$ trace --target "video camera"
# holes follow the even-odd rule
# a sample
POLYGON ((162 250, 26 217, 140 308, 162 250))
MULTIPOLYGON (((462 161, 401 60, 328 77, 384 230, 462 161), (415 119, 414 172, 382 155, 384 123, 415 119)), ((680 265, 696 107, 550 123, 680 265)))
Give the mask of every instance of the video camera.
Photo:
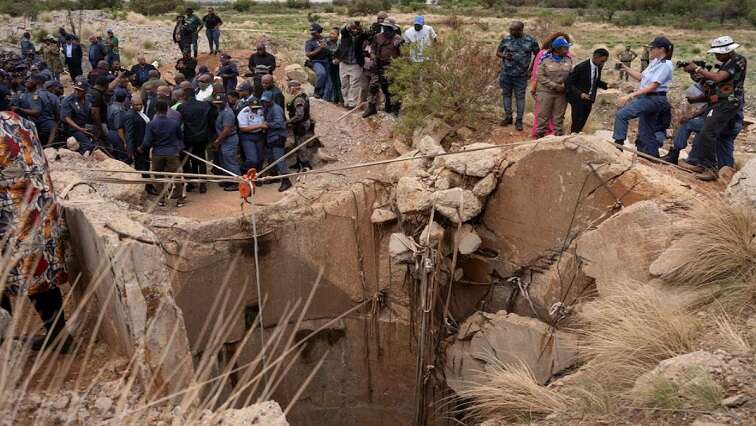
POLYGON ((684 68, 688 66, 688 65, 692 63, 705 69, 709 72, 712 68, 712 65, 707 64, 704 60, 696 60, 692 61, 677 61, 675 65, 679 68, 684 68))

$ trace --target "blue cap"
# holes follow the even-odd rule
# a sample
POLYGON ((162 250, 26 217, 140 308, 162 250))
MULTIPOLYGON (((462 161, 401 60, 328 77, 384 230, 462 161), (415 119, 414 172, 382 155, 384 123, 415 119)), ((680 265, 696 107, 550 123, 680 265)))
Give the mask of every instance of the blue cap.
POLYGON ((551 46, 552 49, 556 49, 564 47, 568 47, 568 48, 572 45, 563 37, 558 37, 552 41, 551 46))
POLYGON ((669 39, 663 36, 657 36, 649 45, 649 47, 654 48, 661 48, 670 49, 672 45, 672 44, 669 39))
POLYGON ((425 20, 424 17, 419 15, 419 16, 416 17, 414 21, 414 24, 419 25, 423 25, 425 24, 425 20))
POLYGON ((264 91, 261 96, 260 100, 263 101, 268 102, 272 102, 273 97, 273 93, 270 91, 264 91))

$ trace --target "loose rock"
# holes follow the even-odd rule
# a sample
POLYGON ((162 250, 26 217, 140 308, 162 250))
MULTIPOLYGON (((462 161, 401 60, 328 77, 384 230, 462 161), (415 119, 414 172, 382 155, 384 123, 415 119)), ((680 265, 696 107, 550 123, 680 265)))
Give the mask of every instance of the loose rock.
POLYGON ((468 255, 473 253, 478 250, 482 242, 480 237, 471 226, 467 224, 463 226, 458 235, 458 239, 457 244, 459 253, 464 255, 468 255))
POLYGON ((423 230, 420 236, 419 241, 420 245, 424 245, 428 244, 429 247, 433 247, 437 246, 439 242, 443 239, 445 231, 443 227, 434 221, 428 224, 423 230))
MULTIPOLYGON (((502 162, 502 151, 497 149, 490 149, 490 150, 470 152, 447 156, 442 158, 446 166, 458 173, 469 176, 484 177, 489 174, 492 170, 502 162)), ((462 152, 470 150, 474 150, 488 147, 492 147, 495 145, 484 143, 474 143, 464 147, 462 152)))
POLYGON ((397 219, 397 216, 392 210, 384 208, 378 208, 373 211, 371 218, 371 223, 375 224, 388 222, 397 219))
POLYGON ((482 209, 482 205, 476 196, 469 190, 464 190, 461 188, 453 188, 448 190, 440 191, 433 193, 433 198, 436 210, 442 215, 454 223, 466 222, 478 215, 482 209))
POLYGON ((399 179, 396 191, 396 200, 398 209, 402 214, 423 212, 427 210, 431 207, 433 193, 430 190, 418 177, 403 177, 399 179))
POLYGON ((497 183, 495 174, 491 173, 476 183, 472 190, 474 195, 477 197, 482 198, 486 197, 492 193, 496 187, 496 183, 497 183))

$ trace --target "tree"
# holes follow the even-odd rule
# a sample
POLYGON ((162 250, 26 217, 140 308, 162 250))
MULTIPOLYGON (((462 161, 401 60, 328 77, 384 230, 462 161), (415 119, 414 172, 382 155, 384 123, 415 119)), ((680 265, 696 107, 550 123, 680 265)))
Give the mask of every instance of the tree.
POLYGON ((611 21, 616 12, 625 9, 626 5, 624 0, 594 0, 594 6, 604 11, 604 15, 607 21, 611 21))

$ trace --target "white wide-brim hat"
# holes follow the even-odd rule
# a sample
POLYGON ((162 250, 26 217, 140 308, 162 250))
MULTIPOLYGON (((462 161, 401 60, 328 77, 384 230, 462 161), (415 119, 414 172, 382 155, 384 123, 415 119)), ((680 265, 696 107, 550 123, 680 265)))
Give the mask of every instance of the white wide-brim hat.
POLYGON ((714 53, 725 54, 731 52, 741 46, 733 41, 735 40, 728 36, 723 36, 712 40, 708 53, 714 53))

